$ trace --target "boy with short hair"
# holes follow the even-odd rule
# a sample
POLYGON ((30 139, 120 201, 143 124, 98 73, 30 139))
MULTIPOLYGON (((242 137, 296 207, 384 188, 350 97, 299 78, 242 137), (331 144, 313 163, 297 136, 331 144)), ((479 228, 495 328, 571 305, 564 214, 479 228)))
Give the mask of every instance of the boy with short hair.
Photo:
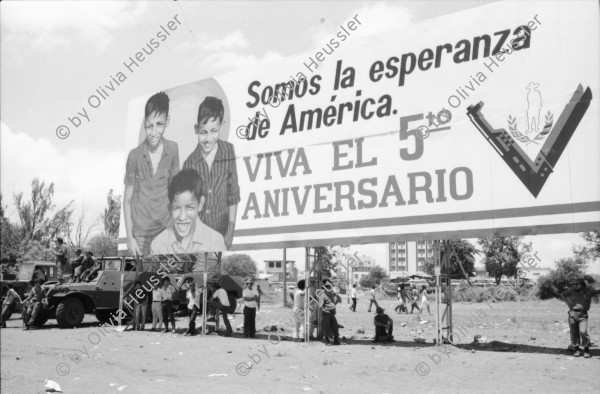
POLYGON ((355 282, 352 286, 350 293, 352 300, 352 304, 349 309, 356 313, 357 297, 356 291, 357 285, 355 282))
POLYGON ((199 215, 205 202, 203 184, 202 180, 196 171, 188 168, 183 170, 174 176, 168 187, 169 210, 171 219, 166 228, 152 241, 150 249, 152 254, 173 254, 196 253, 203 251, 222 251, 226 249, 222 235, 211 228, 202 223, 199 215))
POLYGON ((296 342, 298 341, 303 342, 304 340, 304 335, 305 305, 305 281, 304 279, 297 282, 297 287, 293 295, 293 300, 294 304, 293 309, 294 326, 293 337, 293 341, 296 342))
POLYGON ((155 331, 156 329, 160 330, 161 325, 163 324, 162 305, 162 293, 160 285, 156 284, 152 291, 152 304, 151 308, 152 314, 152 326, 151 331, 155 331))
POLYGON ((251 338, 255 337, 256 330, 255 323, 256 318, 257 302, 259 298, 258 290, 253 289, 253 280, 249 278, 245 280, 246 287, 243 291, 243 298, 245 303, 243 312, 244 314, 244 338, 252 337, 251 338))
POLYGON ((177 290, 171 285, 169 277, 163 277, 163 286, 160 290, 161 296, 161 305, 163 317, 164 328, 163 333, 167 333, 168 331, 169 320, 171 321, 172 327, 172 333, 176 333, 175 320, 173 310, 173 298, 177 290))
POLYGON ((196 334, 195 329, 196 326, 195 321, 196 317, 200 310, 202 302, 202 296, 203 292, 202 287, 197 291, 196 286, 192 278, 189 278, 189 289, 186 293, 186 298, 188 301, 187 307, 188 311, 189 324, 188 329, 185 334, 185 336, 192 336, 196 334))
POLYGON ((216 315, 220 310, 226 329, 224 336, 229 337, 232 335, 232 328, 228 318, 228 313, 230 305, 227 293, 221 286, 218 282, 213 285, 215 290, 211 300, 211 306, 215 311, 215 317, 217 327, 218 325, 218 317, 216 315))
POLYGON ((63 276, 65 268, 67 264, 67 259, 68 251, 66 245, 64 245, 64 240, 60 237, 56 237, 56 245, 55 249, 52 253, 56 256, 57 272, 57 278, 60 284, 64 282, 64 278, 63 276))
POLYGON ((146 132, 146 139, 137 147, 129 152, 126 166, 124 202, 124 221, 126 230, 128 249, 134 255, 145 255, 149 253, 152 239, 164 229, 169 221, 167 190, 168 185, 173 177, 179 170, 179 161, 178 146, 175 142, 166 140, 163 135, 169 123, 169 97, 162 91, 150 97, 145 106, 144 128, 146 132))
POLYGON ((227 249, 231 248, 236 221, 237 205, 240 201, 240 191, 238 182, 235 151, 233 145, 219 138, 224 118, 224 107, 222 101, 215 97, 206 97, 199 107, 197 121, 194 128, 198 138, 198 146, 184 162, 183 168, 190 168, 196 170, 201 177, 206 182, 208 191, 205 210, 201 215, 201 221, 222 235, 227 249))
POLYGON ((587 286, 586 281, 583 277, 575 281, 572 288, 560 293, 560 297, 569 306, 568 319, 570 329, 571 343, 575 351, 574 356, 577 357, 581 356, 580 343, 584 348, 584 358, 591 358, 589 346, 590 346, 590 340, 588 332, 588 314, 591 304, 591 299, 595 296, 600 294, 600 291, 587 286))
POLYGON ((42 306, 43 299, 45 298, 45 293, 41 286, 41 281, 37 278, 34 283, 34 286, 30 292, 24 303, 26 303, 28 306, 26 314, 26 319, 24 319, 26 325, 25 329, 29 330, 31 325, 34 323, 40 310, 42 306))

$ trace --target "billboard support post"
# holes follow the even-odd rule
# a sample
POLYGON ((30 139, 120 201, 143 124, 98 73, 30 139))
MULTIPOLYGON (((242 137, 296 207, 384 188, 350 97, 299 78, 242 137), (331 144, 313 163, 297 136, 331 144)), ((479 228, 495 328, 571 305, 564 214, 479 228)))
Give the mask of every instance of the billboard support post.
POLYGON ((283 292, 282 290, 283 296, 283 305, 285 308, 287 301, 286 302, 287 297, 287 269, 286 252, 286 248, 283 248, 283 292))

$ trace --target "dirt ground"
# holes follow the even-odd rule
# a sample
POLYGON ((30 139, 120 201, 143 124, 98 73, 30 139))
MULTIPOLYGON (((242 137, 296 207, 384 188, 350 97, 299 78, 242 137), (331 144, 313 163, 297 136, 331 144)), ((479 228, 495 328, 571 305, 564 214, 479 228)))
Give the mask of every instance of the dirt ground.
MULTIPOLYGON (((435 326, 433 316, 395 314, 393 300, 381 301, 382 305, 393 319, 395 344, 377 344, 366 338, 373 336, 373 313, 367 313, 367 299, 359 299, 356 314, 349 311, 346 299, 338 308, 338 318, 344 338, 341 346, 325 346, 319 342, 304 344, 289 341, 289 332, 269 336, 261 330, 255 339, 244 339, 239 333, 230 338, 215 335, 184 337, 185 316, 178 318, 179 335, 153 332, 118 332, 112 327, 100 329, 92 315, 87 316, 81 328, 68 330, 59 329, 52 320, 41 329, 26 332, 21 329, 20 315, 13 315, 6 329, 1 329, 1 393, 43 393, 46 378, 57 382, 65 393, 163 393, 167 392, 266 393, 315 392, 319 393, 480 392, 537 392, 600 393, 600 351, 594 344, 591 359, 575 358, 566 350, 569 343, 566 307, 557 301, 487 304, 454 304, 455 346, 434 347, 435 326), (485 337, 485 344, 471 344, 475 335, 485 337), (418 344, 413 339, 419 335, 427 339, 426 344, 418 344), (365 334, 356 334, 360 328, 365 328, 365 334)), ((257 329, 274 324, 285 326, 290 324, 291 310, 282 306, 263 303, 257 317, 257 329)), ((592 303, 589 332, 594 343, 600 337, 600 306, 592 303)), ((231 321, 234 329, 241 327, 244 315, 236 314, 231 321)))

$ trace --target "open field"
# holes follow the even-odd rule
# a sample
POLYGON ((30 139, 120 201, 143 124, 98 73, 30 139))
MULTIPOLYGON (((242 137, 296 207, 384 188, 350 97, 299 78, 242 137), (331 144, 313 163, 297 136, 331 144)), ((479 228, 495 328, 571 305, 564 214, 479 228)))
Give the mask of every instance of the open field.
MULTIPOLYGON (((338 321, 342 325, 341 334, 346 337, 341 346, 325 346, 319 342, 300 344, 281 337, 260 332, 256 339, 243 339, 239 334, 231 339, 214 335, 189 337, 151 332, 117 332, 111 327, 101 331, 90 314, 81 328, 61 331, 51 320, 44 328, 27 332, 21 329, 20 315, 13 315, 6 329, 1 329, 1 393, 44 393, 44 379, 50 379, 59 383, 65 393, 126 393, 193 392, 243 393, 248 392, 275 393, 315 392, 320 393, 475 392, 553 392, 586 393, 600 392, 600 350, 593 345, 591 359, 573 358, 566 350, 569 341, 566 307, 558 301, 487 304, 454 304, 454 317, 457 346, 435 347, 432 343, 435 333, 434 316, 422 316, 424 323, 415 315, 395 315, 393 300, 383 301, 382 305, 394 320, 395 343, 382 345, 365 338, 373 335, 373 313, 367 313, 368 300, 359 298, 357 313, 350 312, 345 299, 338 307, 338 321), (485 337, 486 344, 470 344, 476 334, 485 337), (420 334, 428 341, 418 345, 412 339, 420 334), (355 333, 361 327, 366 329, 365 335, 355 333), (253 362, 253 368, 247 369, 247 362, 253 362)), ((257 329, 272 324, 287 326, 292 312, 279 304, 262 304, 257 316, 257 329)), ((592 303, 589 332, 593 342, 597 342, 600 335, 600 307, 592 303)), ((243 315, 237 313, 231 323, 234 329, 242 325, 243 315)), ((179 332, 183 334, 187 319, 181 316, 178 320, 179 332)))

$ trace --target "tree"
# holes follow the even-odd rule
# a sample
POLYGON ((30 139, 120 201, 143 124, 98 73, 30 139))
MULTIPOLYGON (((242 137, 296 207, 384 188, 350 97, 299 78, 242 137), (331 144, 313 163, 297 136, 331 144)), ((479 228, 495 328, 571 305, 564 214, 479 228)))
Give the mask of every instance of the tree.
POLYGON ((52 199, 54 194, 54 187, 53 183, 46 187, 45 182, 41 182, 36 177, 32 182, 31 201, 27 202, 23 202, 23 192, 18 193, 13 196, 15 204, 21 224, 21 238, 30 240, 45 241, 65 233, 67 229, 73 209, 72 207, 73 201, 68 204, 59 210, 50 218, 49 216, 55 207, 52 203, 52 199))
POLYGON ((584 259, 579 256, 568 258, 563 258, 555 261, 556 269, 550 271, 548 275, 543 276, 538 279, 538 296, 542 299, 559 298, 561 292, 565 291, 567 288, 574 280, 582 278, 585 272, 586 263, 584 259))
POLYGON ((118 236, 121 207, 122 196, 114 194, 112 188, 107 195, 107 206, 101 216, 104 227, 105 234, 111 236, 116 237, 118 236))
POLYGON ((17 262, 21 240, 20 236, 21 232, 17 226, 11 223, 5 215, 5 206, 2 205, 2 196, 0 193, 0 262, 9 266, 14 266, 17 262))
POLYGON ((67 231, 68 243, 71 248, 84 248, 88 241, 90 235, 94 228, 98 225, 97 221, 90 224, 87 223, 86 216, 86 209, 84 205, 82 205, 80 214, 76 224, 73 227, 71 223, 67 223, 67 231))
POLYGON ((496 284, 500 284, 502 276, 511 277, 517 277, 517 266, 520 260, 531 251, 531 244, 523 244, 522 237, 516 236, 500 236, 496 234, 494 236, 480 239, 478 241, 482 248, 485 255, 483 262, 490 275, 495 278, 496 284))
POLYGON ((248 255, 244 254, 234 254, 223 257, 222 262, 222 272, 229 275, 246 277, 249 276, 255 276, 257 273, 257 265, 255 261, 248 255))
POLYGON ((86 249, 90 251, 97 257, 112 256, 116 256, 118 253, 118 249, 116 237, 112 237, 105 234, 97 234, 91 238, 87 244, 86 249))
MULTIPOLYGON (((466 274, 469 276, 474 276, 473 272, 475 271, 475 255, 480 253, 470 242, 463 240, 451 240, 450 243, 456 254, 452 253, 450 258, 451 272, 451 278, 464 278, 464 275, 456 259, 457 256, 466 274)), ((433 258, 428 258, 423 265, 423 271, 428 274, 434 276, 435 274, 435 262, 433 258)))
POLYGON ((600 230, 595 230, 591 231, 580 234, 588 244, 582 247, 577 247, 572 250, 576 256, 586 259, 591 259, 600 258, 600 230))
POLYGON ((388 278, 386 271, 380 266, 376 266, 371 268, 369 272, 368 276, 360 278, 359 284, 364 287, 372 287, 373 285, 377 286, 386 281, 388 278))

